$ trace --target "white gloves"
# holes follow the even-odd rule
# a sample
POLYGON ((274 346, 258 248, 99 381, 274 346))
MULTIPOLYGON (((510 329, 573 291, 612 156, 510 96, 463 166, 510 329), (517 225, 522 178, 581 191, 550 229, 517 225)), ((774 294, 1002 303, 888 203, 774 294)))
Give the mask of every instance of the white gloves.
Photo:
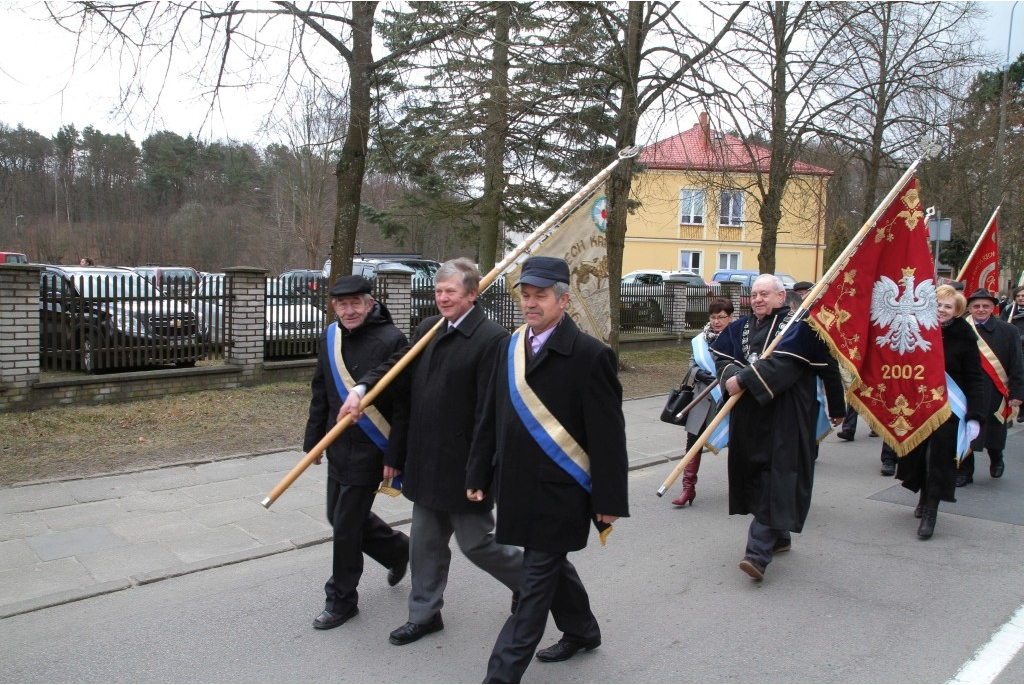
POLYGON ((976 439, 980 433, 980 425, 978 421, 974 420, 968 420, 966 426, 967 424, 967 431, 970 442, 976 439))

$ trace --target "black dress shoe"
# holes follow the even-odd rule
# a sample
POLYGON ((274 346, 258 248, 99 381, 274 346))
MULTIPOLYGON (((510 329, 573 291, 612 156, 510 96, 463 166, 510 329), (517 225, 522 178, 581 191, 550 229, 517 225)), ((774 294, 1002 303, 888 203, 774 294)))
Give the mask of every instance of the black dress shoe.
POLYGON ((394 645, 402 645, 409 644, 418 640, 428 634, 440 631, 444 629, 444 625, 439 612, 428 624, 419 624, 408 622, 403 626, 391 632, 389 638, 390 643, 394 645))
POLYGON ((992 478, 997 479, 1003 475, 1005 466, 1004 461, 1000 460, 1000 461, 991 463, 990 468, 990 474, 992 478))
POLYGON ((359 613, 358 607, 356 605, 346 612, 339 613, 335 613, 325 610, 313 620, 313 628, 323 630, 331 629, 340 626, 359 613))
POLYGON ((408 556, 405 560, 390 568, 387 577, 388 586, 395 586, 405 577, 408 567, 408 556))
POLYGON ((739 564, 739 568, 753 579, 757 581, 763 580, 765 568, 766 567, 746 556, 739 564))
POLYGON ((962 487, 968 484, 973 483, 973 477, 964 473, 957 474, 956 487, 962 487))
POLYGON ((565 661, 571 658, 579 651, 590 651, 599 647, 601 643, 600 639, 588 642, 581 642, 568 638, 564 637, 555 644, 547 648, 540 650, 536 654, 536 658, 543 662, 556 662, 565 661))
POLYGON ((854 441, 854 435, 847 432, 841 431, 836 434, 839 439, 846 441, 854 441))

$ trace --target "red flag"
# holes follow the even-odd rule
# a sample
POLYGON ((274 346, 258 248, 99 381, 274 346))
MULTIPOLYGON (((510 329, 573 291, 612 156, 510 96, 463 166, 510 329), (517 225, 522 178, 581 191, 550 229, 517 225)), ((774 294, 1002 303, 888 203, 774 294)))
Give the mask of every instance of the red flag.
POLYGON ((998 253, 998 219, 999 207, 997 207, 986 227, 981 234, 976 244, 957 278, 958 281, 965 282, 965 292, 969 294, 982 287, 994 295, 999 290, 998 281, 999 268, 998 253))
POLYGON ((951 415, 946 392, 943 347, 937 312, 933 262, 916 179, 912 176, 890 204, 881 211, 880 217, 867 231, 809 309, 809 319, 835 356, 855 377, 847 393, 847 401, 900 456, 907 454, 951 415))

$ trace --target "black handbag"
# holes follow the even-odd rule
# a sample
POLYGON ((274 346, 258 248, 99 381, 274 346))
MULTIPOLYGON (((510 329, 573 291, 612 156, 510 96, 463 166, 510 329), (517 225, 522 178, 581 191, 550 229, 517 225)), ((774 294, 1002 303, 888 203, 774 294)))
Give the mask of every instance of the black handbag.
POLYGON ((694 399, 694 387, 685 385, 685 381, 680 387, 672 389, 669 394, 666 404, 661 413, 660 418, 661 421, 675 425, 684 426, 686 422, 687 413, 682 413, 694 399))

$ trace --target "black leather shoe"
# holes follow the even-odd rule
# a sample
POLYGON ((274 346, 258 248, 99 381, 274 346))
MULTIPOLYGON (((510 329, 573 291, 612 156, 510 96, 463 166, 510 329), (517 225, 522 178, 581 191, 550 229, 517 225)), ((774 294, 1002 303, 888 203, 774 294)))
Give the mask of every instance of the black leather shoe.
POLYGON ((835 435, 842 440, 847 441, 854 441, 854 435, 850 433, 844 431, 840 431, 835 435))
POLYGON ((517 611, 519 606, 520 596, 519 592, 514 592, 512 596, 510 609, 510 613, 514 615, 517 611))
POLYGON ((791 538, 781 538, 775 541, 773 548, 773 554, 782 553, 790 551, 792 547, 792 542, 791 538))
POLYGON ((956 487, 962 487, 968 484, 973 483, 973 477, 964 473, 958 473, 956 481, 956 487))
POLYGON ((388 586, 395 586, 405 577, 408 567, 408 556, 405 560, 397 564, 389 570, 387 577, 388 586))
POLYGON ((600 639, 589 642, 581 642, 564 637, 555 644, 536 653, 536 658, 543 662, 558 662, 565 661, 571 658, 579 651, 590 651, 595 649, 601 645, 600 639))
POLYGON ((443 630, 444 626, 440 612, 428 624, 419 624, 408 622, 403 626, 391 632, 389 638, 390 643, 394 645, 404 645, 417 641, 426 635, 443 630))
POLYGON ((894 476, 896 471, 896 463, 890 460, 882 462, 881 471, 881 475, 889 477, 894 476))
POLYGON ((752 559, 745 557, 739 564, 739 568, 752 578, 757 581, 763 580, 765 567, 752 559))
POLYGON ((990 466, 990 474, 992 478, 996 479, 1001 478, 1004 472, 1005 466, 1004 461, 1000 460, 1000 461, 992 463, 990 466))
POLYGON ((335 613, 325 610, 313 620, 313 628, 320 630, 325 630, 334 628, 340 626, 359 613, 358 607, 354 606, 348 612, 335 613))

